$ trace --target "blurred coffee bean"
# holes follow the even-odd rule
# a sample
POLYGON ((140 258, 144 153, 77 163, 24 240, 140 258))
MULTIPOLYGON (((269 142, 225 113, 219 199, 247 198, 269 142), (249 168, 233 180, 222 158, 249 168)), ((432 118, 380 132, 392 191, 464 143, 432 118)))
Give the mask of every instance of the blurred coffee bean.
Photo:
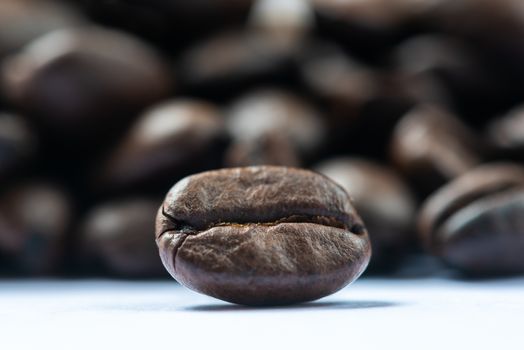
POLYGON ((368 229, 373 250, 373 254, 370 266, 371 271, 391 269, 408 250, 408 246, 412 243, 412 226, 415 209, 414 199, 407 185, 390 169, 373 161, 355 158, 342 157, 325 160, 316 166, 315 170, 327 176, 340 185, 348 192, 357 210, 360 214, 368 229))
POLYGON ((230 145, 226 152, 224 164, 227 167, 241 167, 255 165, 278 165, 294 167, 298 167, 300 163, 299 156, 295 148, 285 133, 276 131, 272 133, 265 133, 258 136, 254 139, 239 141, 230 145))
MULTIPOLYGON (((123 127, 122 123, 133 117, 136 112, 167 95, 170 89, 171 79, 161 59, 143 43, 126 34, 99 28, 91 27, 82 29, 60 30, 49 33, 31 43, 22 51, 5 62, 2 72, 6 93, 13 103, 33 117, 44 128, 49 129, 63 140, 76 141, 91 141, 95 131, 98 142, 102 142, 103 136, 123 127)), ((94 143, 89 142, 91 150, 94 143)))
MULTIPOLYGON (((491 57, 501 62, 509 63, 515 72, 522 74, 523 70, 518 64, 524 53, 523 49, 517 45, 522 39, 524 35, 524 14, 521 0, 500 0, 495 3, 489 0, 463 0, 459 2, 451 0, 441 0, 441 4, 435 13, 435 17, 438 29, 451 33, 456 36, 466 38, 470 45, 482 49, 484 53, 495 54, 491 57)), ((505 67, 491 67, 496 69, 505 67)))
POLYGON ((392 70, 384 72, 381 81, 384 93, 389 99, 408 106, 407 111, 417 105, 422 104, 436 105, 442 108, 449 108, 453 106, 452 99, 449 92, 441 81, 431 74, 426 74, 426 72, 409 71, 405 71, 397 67, 392 70))
POLYGON ((410 180, 417 188, 423 196, 431 192, 447 181, 463 174, 482 160, 482 146, 476 134, 454 116, 435 106, 421 105, 413 109, 404 116, 394 129, 391 145, 391 153, 393 161, 396 165, 410 180))
POLYGON ((62 28, 77 26, 83 24, 84 20, 73 8, 67 6, 63 3, 55 1, 41 0, 2 0, 0 3, 0 57, 10 52, 13 52, 29 42, 47 32, 62 28))
POLYGON ((403 90, 418 103, 435 103, 450 107, 460 112, 464 116, 477 123, 486 118, 491 117, 494 112, 503 108, 510 93, 506 82, 492 70, 488 69, 479 59, 479 55, 472 52, 462 43, 454 38, 441 35, 421 35, 407 40, 397 47, 394 54, 398 74, 402 76, 404 81, 403 90), (479 104, 480 99, 483 103, 479 104))
POLYGON ((522 9, 522 4, 520 0, 500 0, 496 2, 489 0, 439 0, 430 19, 433 19, 433 25, 439 30, 449 33, 458 37, 464 37, 473 41, 469 42, 474 45, 479 45, 481 37, 484 37, 484 44, 491 46, 497 40, 501 40, 500 45, 505 45, 524 35, 524 15, 522 9))
POLYGON ((392 47, 401 35, 400 27, 404 19, 397 9, 395 1, 385 0, 311 0, 317 16, 317 21, 320 33, 330 37, 347 46, 352 52, 373 60, 379 59, 382 54, 392 47))
POLYGON ((195 95, 222 99, 231 97, 253 86, 270 82, 285 82, 291 79, 293 58, 296 48, 284 45, 273 37, 254 32, 248 32, 240 30, 221 33, 195 45, 183 53, 179 61, 177 76, 180 80, 181 89, 195 95))
POLYGON ((509 163, 483 165, 474 169, 451 182, 440 189, 427 200, 423 206, 419 220, 420 233, 428 249, 447 263, 466 273, 480 275, 496 275, 510 273, 524 273, 524 259, 522 253, 524 246, 524 168, 518 165, 509 163))
POLYGON ((461 51, 456 48, 457 44, 452 45, 453 39, 452 38, 427 35, 423 35, 408 39, 396 47, 392 55, 395 74, 394 80, 398 83, 397 87, 401 93, 405 95, 416 103, 424 103, 435 104, 448 107, 452 107, 452 99, 445 80, 445 72, 451 71, 456 75, 458 71, 465 68, 469 71, 468 62, 461 51))
POLYGON ((512 110, 505 116, 495 120, 490 123, 487 128, 488 134, 493 145, 498 149, 499 157, 509 157, 524 160, 524 106, 518 106, 512 110))
MULTIPOLYGON (((196 18, 200 16, 206 17, 210 15, 225 15, 233 13, 244 13, 252 7, 253 0, 198 0, 189 2, 185 1, 181 1, 157 0, 157 2, 162 4, 164 8, 169 9, 173 12, 177 11, 181 14, 196 18)), ((139 2, 144 2, 144 0, 136 0, 139 2)), ((145 0, 146 4, 150 2, 149 0, 145 0)), ((187 22, 191 20, 186 17, 187 22)))
POLYGON ((349 152, 381 159, 387 158, 386 151, 393 127, 402 116, 413 104, 413 100, 409 98, 399 90, 398 85, 383 69, 378 69, 356 60, 345 52, 341 47, 329 41, 323 40, 314 40, 301 56, 300 65, 301 80, 308 93, 316 102, 324 112, 323 117, 330 129, 324 156, 330 156, 334 154, 344 154, 349 152))
POLYGON ((139 35, 170 51, 175 50, 209 34, 228 26, 243 23, 248 15, 253 0, 195 0, 191 1, 165 0, 78 0, 74 1, 94 20, 108 26, 121 28, 125 30, 139 35))
POLYGON ((61 268, 62 259, 64 255, 64 245, 73 214, 70 201, 67 194, 57 187, 44 183, 30 183, 16 186, 0 197, 0 255, 4 256, 10 271, 29 275, 56 274, 61 268))
POLYGON ((424 18, 433 11, 443 2, 448 0, 433 0, 429 1, 411 0, 312 0, 313 4, 318 12, 323 15, 337 17, 350 23, 353 22, 372 28, 383 28, 389 30, 393 30, 404 23, 416 21, 420 17, 424 18))
POLYGON ((125 190, 129 191, 154 187, 165 192, 165 186, 171 185, 172 181, 177 178, 199 170, 220 166, 221 159, 219 155, 225 134, 224 119, 217 107, 206 102, 190 99, 177 99, 164 102, 152 107, 144 112, 140 118, 133 124, 128 132, 116 147, 107 157, 101 166, 96 166, 94 170, 97 175, 97 187, 109 190, 125 190))
POLYGON ((6 180, 13 172, 22 167, 33 157, 37 151, 37 143, 32 131, 23 119, 19 116, 0 112, 0 190, 2 189, 6 180))
POLYGON ((360 107, 360 111, 351 122, 349 127, 342 128, 330 134, 330 140, 338 133, 338 145, 328 148, 330 154, 356 154, 386 162, 389 156, 390 139, 395 126, 398 122, 413 106, 413 101, 398 93, 396 84, 390 81, 389 76, 381 74, 377 76, 377 85, 376 95, 366 102, 360 107))
POLYGON ((481 57, 486 61, 488 69, 491 73, 495 72, 501 76, 504 83, 505 90, 512 89, 512 94, 507 97, 513 105, 522 100, 522 89, 524 85, 524 69, 521 63, 524 58, 524 50, 521 43, 524 38, 524 13, 521 0, 502 0, 498 1, 484 0, 440 0, 431 17, 433 23, 433 27, 466 41, 468 45, 477 51, 477 56, 481 57))
MULTIPOLYGON (((254 142, 261 142, 268 135, 278 134, 285 137, 300 157, 306 159, 317 151, 325 141, 326 133, 326 127, 315 108, 298 96, 282 90, 269 89, 255 91, 241 97, 235 101, 229 109, 227 121, 227 128, 234 142, 248 144, 254 142)), ((257 146, 245 146, 250 149, 264 148, 257 146)))
POLYGON ((308 48, 301 61, 301 75, 304 83, 310 92, 319 99, 328 112, 326 117, 329 121, 334 133, 339 131, 345 134, 356 118, 360 116, 365 105, 378 94, 378 82, 375 73, 363 65, 355 61, 335 45, 322 42, 316 42, 308 48))
POLYGON ((312 2, 318 12, 323 15, 332 17, 343 21, 360 23, 370 27, 390 29, 396 25, 399 19, 394 11, 391 10, 395 8, 395 2, 386 0, 313 0, 312 2))
POLYGON ((254 4, 249 17, 249 21, 248 25, 253 29, 260 33, 270 37, 284 47, 291 47, 300 45, 306 38, 314 28, 314 15, 309 1, 297 0, 288 0, 284 1, 278 0, 257 0, 254 4))
POLYGON ((158 209, 159 202, 145 199, 128 199, 100 204, 88 213, 81 226, 80 253, 83 267, 92 273, 107 273, 124 277, 157 277, 165 274, 165 270, 162 265, 154 239, 155 216, 158 209))

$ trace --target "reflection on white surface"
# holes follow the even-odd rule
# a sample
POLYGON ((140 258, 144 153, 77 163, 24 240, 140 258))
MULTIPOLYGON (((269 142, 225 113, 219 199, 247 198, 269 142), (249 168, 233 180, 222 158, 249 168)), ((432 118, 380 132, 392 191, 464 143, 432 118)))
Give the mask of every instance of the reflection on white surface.
POLYGON ((0 281, 0 324, 2 349, 178 349, 182 347, 201 348, 256 349, 260 348, 321 349, 345 348, 358 349, 523 349, 522 326, 524 319, 524 279, 515 279, 475 282, 463 282, 435 279, 395 280, 362 279, 338 293, 313 303, 285 307, 265 308, 252 308, 233 305, 194 293, 169 281, 154 282, 80 281, 0 281))

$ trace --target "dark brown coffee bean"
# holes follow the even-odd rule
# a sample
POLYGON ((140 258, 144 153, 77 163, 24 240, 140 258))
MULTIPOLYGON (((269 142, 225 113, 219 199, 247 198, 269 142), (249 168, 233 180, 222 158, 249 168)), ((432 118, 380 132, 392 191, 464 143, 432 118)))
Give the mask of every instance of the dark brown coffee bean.
POLYGON ((45 183, 32 183, 18 186, 12 189, 0 198, 0 255, 4 255, 10 267, 10 271, 33 275, 57 273, 64 254, 64 245, 66 237, 72 218, 73 212, 68 196, 61 190, 45 183))
POLYGON ((41 124, 67 140, 88 139, 91 147, 94 131, 99 142, 103 136, 114 129, 122 128, 121 121, 128 120, 144 107, 166 96, 170 89, 171 79, 161 59, 140 41, 124 33, 93 27, 79 29, 67 29, 51 32, 29 44, 23 51, 7 60, 3 66, 2 73, 7 97, 41 124))
POLYGON ((227 121, 227 128, 233 140, 237 142, 257 142, 265 137, 264 135, 278 133, 286 137, 301 157, 309 156, 319 149, 325 140, 326 128, 316 109, 299 97, 285 91, 272 89, 265 89, 256 91, 243 96, 233 103, 229 111, 227 121))
POLYGON ((188 49, 179 59, 178 76, 180 80, 181 88, 198 95, 216 98, 229 98, 253 86, 276 81, 286 80, 291 70, 292 58, 294 50, 269 36, 251 32, 240 31, 221 33, 188 49))
POLYGON ((403 90, 418 103, 438 104, 452 108, 460 113, 462 117, 477 123, 488 118, 505 106, 509 91, 507 82, 502 79, 494 70, 487 67, 481 59, 481 55, 473 51, 459 40, 451 36, 437 35, 422 35, 407 40, 397 47, 395 54, 397 72, 403 77, 403 90))
POLYGON ((36 140, 33 133, 25 122, 20 116, 2 113, 0 113, 0 189, 2 189, 3 185, 8 177, 16 170, 24 165, 29 159, 35 155, 36 151, 36 140))
POLYGON ((412 106, 413 102, 398 92, 398 87, 387 80, 388 76, 351 56, 340 46, 330 41, 322 40, 314 40, 304 51, 299 60, 301 79, 308 93, 322 110, 322 116, 329 129, 329 136, 326 140, 326 144, 323 150, 333 154, 357 153, 362 155, 383 158, 392 129, 401 116, 412 106))
POLYGON ((315 167, 315 170, 327 176, 343 187, 350 196, 357 210, 366 224, 369 234, 373 249, 373 257, 370 265, 370 269, 380 270, 390 267, 405 253, 411 240, 412 226, 415 209, 415 202, 409 189, 397 175, 389 169, 372 161, 354 158, 334 158, 325 161, 315 167))
POLYGON ((355 119, 360 116, 365 105, 378 94, 378 83, 376 75, 368 68, 352 59, 335 45, 319 42, 308 48, 301 62, 301 73, 305 84, 312 94, 318 98, 329 112, 329 121, 335 131, 342 130, 339 128, 344 128, 343 132, 354 123, 355 119))
POLYGON ((488 127, 488 135, 493 145, 498 149, 501 156, 508 156, 515 157, 519 159, 524 159, 524 108, 520 106, 511 111, 504 117, 494 120, 488 127))
POLYGON ((76 0, 74 4, 79 4, 83 10, 87 12, 91 18, 104 25, 111 27, 117 27, 144 37, 169 50, 178 49, 204 36, 232 25, 244 23, 253 0, 199 0, 195 1, 135 0, 76 0))
POLYGON ((104 271, 115 275, 127 277, 155 277, 166 274, 158 255, 158 251, 151 237, 154 231, 155 217, 158 207, 158 202, 144 199, 128 199, 99 205, 89 212, 81 226, 82 238, 80 239, 83 263, 91 272, 94 266, 100 267, 104 271))
POLYGON ((522 255, 524 244, 524 168, 514 164, 506 164, 489 164, 474 169, 451 182, 440 189, 427 200, 422 209, 419 220, 420 233, 428 249, 447 263, 469 274, 493 275, 511 273, 524 273, 524 259, 522 255))
POLYGON ((463 0, 459 1, 449 0, 439 0, 434 8, 431 18, 438 28, 444 30, 457 36, 465 35, 476 42, 482 34, 491 34, 485 37, 485 41, 489 43, 494 39, 506 36, 508 40, 512 40, 523 34, 522 29, 524 29, 522 21, 523 17, 521 9, 521 2, 518 0, 501 0, 496 3, 489 0, 463 0))
POLYGON ((412 110, 401 119, 394 130, 391 147, 393 162, 404 172, 422 193, 429 193, 444 183, 464 173, 481 161, 482 147, 475 134, 457 118, 441 109, 433 106, 418 106, 412 110))
POLYGON ((187 177, 176 184, 169 192, 157 215, 156 239, 164 265, 174 278, 191 289, 221 299, 235 303, 253 305, 272 305, 302 302, 316 299, 333 293, 357 278, 367 266, 371 252, 367 232, 344 190, 326 177, 304 170, 282 167, 259 167, 235 168, 207 172, 187 177))
POLYGON ((250 28, 271 38, 284 47, 296 47, 301 45, 306 38, 306 35, 314 28, 314 15, 310 3, 306 1, 298 0, 278 1, 280 0, 256 0, 251 10, 248 24, 250 28))
POLYGON ((227 167, 239 167, 257 165, 299 166, 300 162, 300 158, 295 148, 285 134, 280 132, 276 132, 262 134, 256 138, 237 142, 230 145, 226 152, 224 164, 227 167))
POLYGON ((387 30, 392 30, 407 23, 416 22, 421 19, 425 19, 441 3, 448 0, 434 0, 430 1, 408 0, 312 0, 313 4, 320 15, 339 19, 349 23, 356 23, 366 27, 387 30))
POLYGON ((471 67, 469 57, 466 56, 462 47, 450 37, 424 35, 415 37, 405 41, 396 48, 393 57, 395 69, 397 88, 415 103, 426 104, 433 104, 451 107, 453 102, 447 79, 449 75, 456 76, 466 72, 470 75, 471 67))
POLYGON ((433 76, 424 72, 415 72, 396 70, 385 74, 383 78, 387 85, 388 92, 391 97, 409 103, 411 107, 420 104, 425 104, 436 105, 444 107, 449 107, 453 105, 449 92, 441 82, 433 76))
MULTIPOLYGON (((524 38, 524 18, 521 0, 502 0, 495 2, 488 0, 464 0, 460 1, 448 0, 440 0, 439 4, 432 13, 431 18, 432 27, 450 34, 464 41, 477 52, 477 56, 483 57, 487 64, 486 71, 495 72, 501 75, 503 84, 497 84, 501 89, 500 94, 506 93, 510 103, 506 108, 522 101, 521 87, 524 82, 524 69, 520 63, 524 57, 524 50, 520 44, 524 38)), ((478 105, 488 105, 492 104, 491 98, 478 105)))
POLYGON ((372 60, 379 59, 397 42, 400 35, 400 28, 407 16, 398 9, 396 1, 380 0, 313 0, 312 5, 315 10, 319 32, 324 36, 328 36, 342 44, 358 55, 372 60))
POLYGON ((313 0, 314 7, 322 14, 339 18, 349 22, 353 21, 365 24, 371 27, 381 27, 390 28, 400 21, 398 15, 393 9, 395 8, 395 1, 379 0, 320 0, 313 0))
POLYGON ((100 169, 97 181, 100 188, 117 190, 130 189, 139 185, 156 184, 161 185, 163 180, 187 175, 188 171, 205 168, 206 162, 212 162, 214 157, 218 165, 220 160, 216 153, 216 146, 224 136, 224 120, 219 110, 213 105, 202 101, 187 99, 178 99, 162 103, 147 110, 131 128, 117 147, 108 157, 100 169))
POLYGON ((2 0, 1 4, 0 19, 0 56, 14 51, 20 48, 32 40, 47 32, 58 29, 75 26, 82 24, 85 20, 74 9, 56 1, 40 0, 2 0))

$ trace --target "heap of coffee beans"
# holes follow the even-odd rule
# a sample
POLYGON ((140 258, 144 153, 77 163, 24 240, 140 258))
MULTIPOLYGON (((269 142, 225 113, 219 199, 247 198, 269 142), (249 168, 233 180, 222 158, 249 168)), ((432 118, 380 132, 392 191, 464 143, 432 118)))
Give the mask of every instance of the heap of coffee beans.
POLYGON ((7 0, 0 1, 0 276, 118 276, 128 278, 168 277, 160 259, 175 278, 191 288, 230 301, 248 304, 275 304, 310 300, 332 293, 357 277, 367 265, 372 244, 373 252, 367 273, 397 275, 412 273, 494 276, 524 273, 524 119, 524 14, 521 0, 203 0, 199 1, 7 0), (162 202, 157 219, 156 246, 154 220, 162 202))

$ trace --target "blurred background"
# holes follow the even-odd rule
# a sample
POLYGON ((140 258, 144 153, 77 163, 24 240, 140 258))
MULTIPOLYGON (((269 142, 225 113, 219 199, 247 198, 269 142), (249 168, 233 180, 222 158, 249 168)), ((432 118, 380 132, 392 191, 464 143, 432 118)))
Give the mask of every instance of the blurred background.
POLYGON ((154 241, 154 218, 164 195, 175 182, 189 174, 215 168, 267 164, 307 167, 331 177, 348 191, 368 227, 374 252, 367 274, 407 277, 440 274, 462 277, 524 273, 524 169, 524 1, 518 0, 85 0, 72 1, 0 0, 0 277, 72 277, 167 278, 154 241))

